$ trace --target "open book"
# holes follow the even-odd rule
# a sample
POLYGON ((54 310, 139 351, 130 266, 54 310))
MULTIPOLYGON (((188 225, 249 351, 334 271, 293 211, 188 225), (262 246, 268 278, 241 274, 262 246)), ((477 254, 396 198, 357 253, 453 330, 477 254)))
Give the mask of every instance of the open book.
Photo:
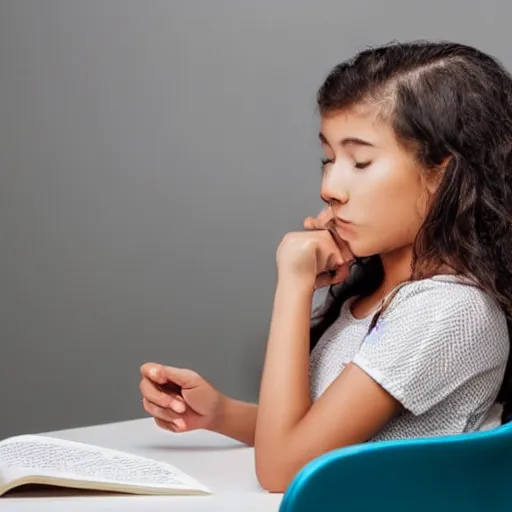
POLYGON ((20 435, 0 441, 0 496, 4 495, 7 491, 26 484, 44 484, 64 487, 138 494, 156 494, 167 495, 190 494, 211 494, 210 490, 196 480, 169 464, 119 451, 92 445, 36 435, 20 435))

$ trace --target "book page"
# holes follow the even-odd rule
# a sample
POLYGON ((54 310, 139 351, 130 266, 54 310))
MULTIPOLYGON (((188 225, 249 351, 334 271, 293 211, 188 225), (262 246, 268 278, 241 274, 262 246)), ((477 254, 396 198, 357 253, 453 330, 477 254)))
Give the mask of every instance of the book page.
POLYGON ((196 480, 169 464, 111 449, 48 437, 32 435, 24 435, 7 439, 0 443, 0 465, 2 469, 4 484, 28 476, 41 476, 82 481, 172 489, 210 491, 196 480))

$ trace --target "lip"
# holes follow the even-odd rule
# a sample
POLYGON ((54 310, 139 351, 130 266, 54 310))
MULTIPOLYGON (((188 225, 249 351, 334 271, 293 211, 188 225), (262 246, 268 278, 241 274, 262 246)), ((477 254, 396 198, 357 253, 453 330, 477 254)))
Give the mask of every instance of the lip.
POLYGON ((353 223, 345 219, 337 218, 336 217, 335 222, 336 229, 340 231, 340 233, 343 233, 342 237, 351 237, 355 232, 354 226, 353 223))
POLYGON ((335 220, 338 225, 345 227, 349 226, 353 224, 352 222, 342 218, 337 217, 335 220))

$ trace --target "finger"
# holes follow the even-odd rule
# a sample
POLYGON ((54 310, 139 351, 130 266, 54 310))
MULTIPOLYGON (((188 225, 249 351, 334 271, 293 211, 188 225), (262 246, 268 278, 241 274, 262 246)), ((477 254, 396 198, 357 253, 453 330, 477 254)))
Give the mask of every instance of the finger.
POLYGON ((319 214, 316 219, 317 229, 324 229, 327 227, 328 223, 332 221, 333 217, 332 207, 326 207, 326 208, 322 210, 319 214))
POLYGON ((178 413, 184 413, 186 410, 186 405, 182 396, 177 393, 164 391, 158 386, 148 379, 142 379, 142 380, 139 386, 141 393, 145 399, 160 407, 166 408, 170 408, 178 413))
POLYGON ((183 432, 187 430, 188 428, 188 426, 183 418, 177 418, 172 422, 176 432, 183 432))
POLYGON ((168 422, 161 420, 157 419, 159 418, 154 418, 154 420, 158 427, 163 428, 161 429, 172 431, 174 432, 175 430, 174 424, 172 422, 168 422))
POLYGON ((313 217, 307 217, 306 219, 305 217, 303 224, 304 228, 309 230, 316 229, 315 226, 315 221, 313 217))
POLYGON ((158 426, 163 429, 172 431, 173 432, 185 432, 187 429, 187 427, 183 420, 177 419, 171 422, 167 422, 156 418, 154 420, 157 425, 158 426))
POLYGON ((162 367, 163 365, 155 363, 146 363, 141 366, 140 371, 142 376, 155 382, 159 384, 163 384, 167 381, 162 371, 162 367))
POLYGON ((160 390, 157 384, 147 378, 143 378, 139 384, 139 388, 142 396, 151 402, 161 407, 169 407, 172 399, 168 394, 160 390))
POLYGON ((349 277, 350 273, 350 267, 348 264, 344 264, 333 272, 330 273, 331 280, 331 284, 338 284, 344 281, 349 277))
POLYGON ((347 279, 349 275, 350 270, 348 264, 342 264, 338 269, 331 271, 322 273, 317 276, 315 284, 315 288, 321 288, 333 285, 339 284, 347 279))
POLYGON ((333 217, 332 210, 329 206, 320 212, 317 217, 305 217, 303 224, 305 229, 312 230, 326 229, 327 224, 331 221, 333 217))
POLYGON ((315 282, 315 288, 320 289, 331 285, 331 280, 332 278, 327 271, 318 275, 315 282))
MULTIPOLYGON (((148 379, 143 379, 140 381, 139 388, 141 393, 144 398, 150 402, 161 407, 169 407, 174 408, 172 403, 179 399, 177 393, 166 393, 162 391, 158 385, 148 379)), ((180 400, 183 402, 183 399, 180 400)))
POLYGON ((347 243, 340 236, 335 228, 332 223, 329 223, 328 230, 333 239, 337 246, 341 254, 343 261, 347 263, 355 259, 355 258, 350 249, 347 243))
POLYGON ((142 402, 144 410, 152 416, 166 422, 174 421, 177 419, 183 419, 181 415, 175 412, 168 408, 163 408, 156 405, 143 398, 142 402))
POLYGON ((170 409, 171 409, 175 412, 181 414, 185 413, 187 411, 187 407, 185 402, 182 396, 178 394, 174 394, 173 393, 172 398, 170 405, 170 409))

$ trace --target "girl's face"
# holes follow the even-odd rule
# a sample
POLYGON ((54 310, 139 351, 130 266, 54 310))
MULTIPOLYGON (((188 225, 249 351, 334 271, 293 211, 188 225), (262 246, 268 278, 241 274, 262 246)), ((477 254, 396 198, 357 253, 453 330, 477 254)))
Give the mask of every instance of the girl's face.
POLYGON ((375 111, 359 107, 322 117, 320 138, 325 155, 321 191, 322 200, 331 203, 340 236, 348 243, 353 254, 360 257, 388 253, 411 246, 420 228, 427 209, 428 189, 419 164, 412 153, 399 144, 391 127, 376 117, 375 111))

